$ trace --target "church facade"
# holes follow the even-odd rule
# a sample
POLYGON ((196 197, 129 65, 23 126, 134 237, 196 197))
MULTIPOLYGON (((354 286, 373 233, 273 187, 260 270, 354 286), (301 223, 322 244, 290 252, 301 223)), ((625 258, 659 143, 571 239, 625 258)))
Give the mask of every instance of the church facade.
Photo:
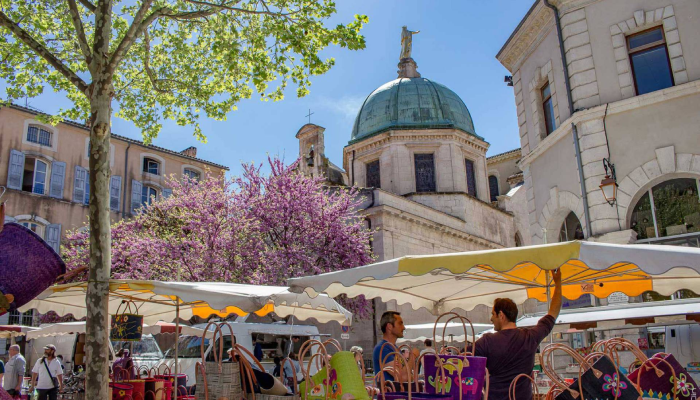
MULTIPOLYGON (((399 64, 398 78, 380 86, 367 97, 358 113, 347 145, 343 151, 343 168, 330 163, 324 152, 324 128, 313 124, 304 125, 297 134, 299 141, 300 170, 306 174, 325 177, 328 184, 361 187, 364 199, 362 212, 370 228, 374 230, 372 247, 378 262, 408 255, 432 254, 512 247, 529 243, 529 226, 517 217, 517 202, 526 203, 522 186, 522 175, 516 163, 520 157, 520 149, 489 158, 485 157, 490 144, 477 134, 469 111, 459 96, 447 87, 420 76, 412 58, 403 58, 399 64)), ((353 323, 351 343, 370 349, 381 335, 376 329, 378 320, 353 323)), ((431 322, 436 318, 425 311, 374 301, 376 319, 387 309, 396 309, 401 312, 407 324, 431 322)), ((488 322, 488 311, 485 307, 470 316, 476 322, 488 322)))

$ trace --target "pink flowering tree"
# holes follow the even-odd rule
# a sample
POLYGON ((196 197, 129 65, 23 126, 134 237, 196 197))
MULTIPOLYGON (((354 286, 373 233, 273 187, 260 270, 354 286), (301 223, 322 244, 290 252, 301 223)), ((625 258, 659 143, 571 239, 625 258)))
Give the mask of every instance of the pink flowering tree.
MULTIPOLYGON (((209 176, 201 181, 169 179, 168 185, 172 188, 172 196, 147 206, 133 218, 116 223, 112 228, 112 277, 116 279, 176 280, 191 281, 218 281, 257 284, 284 285, 288 278, 354 267, 372 262, 370 244, 371 233, 358 211, 360 199, 355 189, 323 187, 323 180, 306 176, 296 171, 295 164, 287 166, 279 159, 271 157, 268 161, 271 173, 262 174, 262 165, 245 164, 242 177, 230 179, 209 176)), ((89 265, 88 232, 73 231, 68 234, 63 253, 69 271, 85 270, 89 265)), ((363 299, 343 302, 360 318, 367 317, 371 309, 363 299)), ((84 272, 74 279, 86 279, 84 272)))

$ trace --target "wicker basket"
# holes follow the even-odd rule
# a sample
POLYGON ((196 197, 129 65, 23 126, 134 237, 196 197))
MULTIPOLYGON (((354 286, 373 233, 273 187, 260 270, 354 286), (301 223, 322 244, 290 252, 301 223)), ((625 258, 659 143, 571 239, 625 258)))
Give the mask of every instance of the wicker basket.
POLYGON ((220 327, 225 326, 229 328, 233 340, 234 337, 233 332, 229 325, 224 323, 217 325, 210 322, 205 328, 201 343, 201 355, 203 362, 197 363, 196 374, 196 381, 197 385, 196 400, 238 400, 242 398, 243 394, 240 376, 240 364, 237 362, 222 362, 223 354, 223 333, 220 327), (209 362, 204 361, 204 347, 205 337, 210 325, 216 326, 213 337, 214 342, 213 351, 215 361, 209 362), (216 349, 216 343, 220 345, 216 349), (218 339, 217 343, 217 334, 219 334, 218 339))

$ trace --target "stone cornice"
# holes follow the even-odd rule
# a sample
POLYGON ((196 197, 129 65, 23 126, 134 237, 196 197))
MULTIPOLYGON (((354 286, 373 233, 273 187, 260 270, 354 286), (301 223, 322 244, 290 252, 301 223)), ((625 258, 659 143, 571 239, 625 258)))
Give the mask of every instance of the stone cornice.
POLYGON ((545 6, 541 0, 537 0, 531 9, 511 35, 496 57, 512 74, 516 71, 521 61, 529 51, 533 44, 537 43, 542 40, 547 28, 553 26, 553 12, 545 6))
MULTIPOLYGON (((362 211, 363 215, 372 215, 387 214, 419 225, 436 231, 445 234, 469 241, 481 246, 491 249, 496 249, 503 248, 504 246, 483 238, 434 222, 420 216, 404 211, 398 209, 388 205, 379 205, 362 211)), ((389 229, 379 226, 380 229, 389 229)))
POLYGON ((700 94, 700 81, 693 81, 688 83, 646 94, 598 106, 577 112, 563 123, 551 134, 543 140, 528 154, 522 157, 519 163, 520 168, 523 169, 561 140, 571 134, 571 123, 578 124, 591 120, 601 118, 606 115, 606 105, 608 116, 625 112, 653 105, 674 99, 696 94, 700 94))
POLYGON ((475 137, 453 129, 446 129, 433 131, 419 130, 392 130, 385 132, 363 141, 349 145, 344 148, 344 160, 354 150, 357 155, 377 149, 393 142, 410 141, 415 143, 416 141, 425 142, 433 142, 437 140, 452 140, 460 144, 474 149, 485 154, 489 147, 488 143, 475 137))
POLYGON ((517 148, 503 153, 488 157, 486 160, 488 165, 496 164, 502 162, 514 159, 518 159, 521 158, 521 148, 517 148))

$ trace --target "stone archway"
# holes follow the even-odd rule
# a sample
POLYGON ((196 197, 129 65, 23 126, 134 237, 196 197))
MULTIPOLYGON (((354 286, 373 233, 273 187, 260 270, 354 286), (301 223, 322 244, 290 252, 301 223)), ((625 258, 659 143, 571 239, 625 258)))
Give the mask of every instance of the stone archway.
POLYGON ((533 230, 531 232, 533 239, 533 244, 538 244, 545 243, 544 233, 543 228, 547 233, 546 243, 554 243, 559 241, 559 232, 563 223, 570 213, 574 213, 581 225, 583 232, 586 232, 583 202, 579 196, 567 191, 560 191, 556 186, 550 189, 550 197, 539 215, 538 222, 532 226, 533 230))

